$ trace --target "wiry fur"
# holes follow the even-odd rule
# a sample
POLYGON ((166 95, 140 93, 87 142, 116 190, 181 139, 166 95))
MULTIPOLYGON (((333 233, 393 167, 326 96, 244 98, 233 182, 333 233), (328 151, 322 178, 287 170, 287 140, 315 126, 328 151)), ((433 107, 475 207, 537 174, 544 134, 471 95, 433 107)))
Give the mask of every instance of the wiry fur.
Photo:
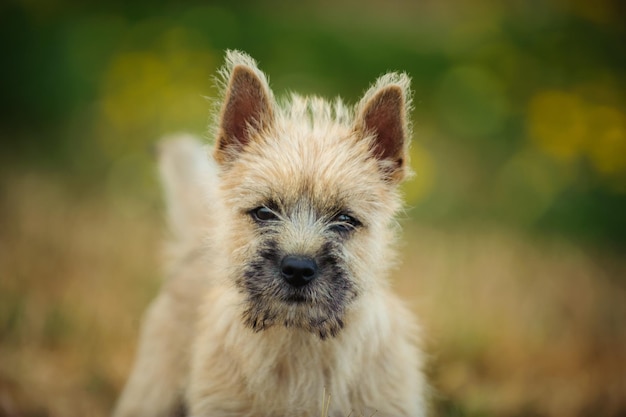
POLYGON ((146 317, 137 361, 114 416, 171 416, 183 403, 190 416, 320 416, 324 391, 331 396, 329 416, 369 415, 377 411, 377 416, 424 416, 424 388, 416 324, 407 309, 388 289, 386 278, 393 256, 393 216, 401 205, 396 185, 408 174, 407 150, 410 127, 406 115, 410 105, 409 77, 393 73, 381 77, 366 93, 354 110, 338 99, 331 103, 319 98, 294 95, 281 103, 275 100, 264 75, 249 56, 230 51, 222 74, 224 103, 215 124, 214 164, 199 145, 186 139, 167 142, 161 152, 161 167, 175 239, 169 279, 146 317), (280 277, 280 259, 292 254, 314 258, 320 272, 312 282, 301 288, 292 288, 280 277), (258 207, 268 207, 277 218, 267 222, 255 220, 251 213, 258 207), (337 214, 348 214, 359 221, 346 225, 337 214))

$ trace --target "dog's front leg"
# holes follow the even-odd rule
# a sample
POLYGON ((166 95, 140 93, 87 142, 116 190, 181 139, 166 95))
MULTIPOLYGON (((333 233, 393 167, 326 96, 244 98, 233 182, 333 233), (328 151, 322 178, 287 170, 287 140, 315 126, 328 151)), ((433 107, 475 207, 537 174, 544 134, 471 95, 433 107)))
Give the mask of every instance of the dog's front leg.
POLYGON ((177 414, 182 405, 183 390, 187 379, 190 336, 190 324, 188 307, 176 302, 176 298, 167 293, 161 293, 150 307, 145 316, 135 363, 128 381, 113 413, 113 417, 169 417, 177 414))

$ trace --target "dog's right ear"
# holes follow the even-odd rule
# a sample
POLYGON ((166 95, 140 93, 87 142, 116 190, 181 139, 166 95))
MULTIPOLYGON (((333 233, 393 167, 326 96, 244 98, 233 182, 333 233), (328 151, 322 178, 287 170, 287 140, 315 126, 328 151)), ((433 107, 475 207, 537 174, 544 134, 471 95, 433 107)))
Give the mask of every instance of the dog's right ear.
POLYGON ((240 52, 229 51, 227 55, 227 68, 223 71, 230 74, 220 114, 214 158, 220 165, 236 159, 237 156, 258 133, 271 128, 273 116, 273 99, 264 75, 256 68, 256 64, 252 58, 240 52))

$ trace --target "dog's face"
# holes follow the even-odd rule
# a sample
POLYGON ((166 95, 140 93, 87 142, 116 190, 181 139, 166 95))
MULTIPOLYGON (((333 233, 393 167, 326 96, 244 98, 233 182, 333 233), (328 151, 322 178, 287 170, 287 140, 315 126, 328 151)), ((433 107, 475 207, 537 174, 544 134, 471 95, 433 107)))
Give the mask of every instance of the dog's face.
POLYGON ((226 213, 224 224, 230 278, 247 299, 243 311, 244 322, 253 329, 259 331, 274 325, 305 329, 323 338, 336 335, 344 325, 344 316, 350 305, 371 288, 389 263, 387 248, 391 235, 389 224, 399 204, 396 187, 406 171, 406 83, 404 78, 373 88, 358 106, 356 116, 339 101, 331 105, 319 99, 307 99, 295 96, 285 106, 277 107, 264 77, 246 56, 231 55, 230 77, 220 121, 215 157, 221 167, 221 200, 226 213))

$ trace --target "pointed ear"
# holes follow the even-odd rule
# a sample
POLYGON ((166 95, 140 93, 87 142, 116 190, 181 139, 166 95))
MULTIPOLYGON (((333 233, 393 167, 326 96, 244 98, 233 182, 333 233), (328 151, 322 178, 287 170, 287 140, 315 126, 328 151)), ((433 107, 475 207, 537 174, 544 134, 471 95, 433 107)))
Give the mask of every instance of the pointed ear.
POLYGON ((384 179, 392 183, 398 183, 405 177, 408 171, 408 148, 410 137, 410 130, 407 118, 410 106, 410 80, 407 75, 391 73, 379 78, 375 84, 365 95, 358 107, 356 123, 357 134, 362 138, 371 138, 370 146, 372 154, 379 162, 384 179))
POLYGON ((223 102, 218 125, 217 139, 214 154, 216 161, 221 164, 234 159, 254 137, 256 132, 268 129, 272 124, 273 115, 272 104, 272 96, 264 75, 257 69, 253 60, 245 54, 230 52, 226 59, 231 65, 230 75, 223 102))

